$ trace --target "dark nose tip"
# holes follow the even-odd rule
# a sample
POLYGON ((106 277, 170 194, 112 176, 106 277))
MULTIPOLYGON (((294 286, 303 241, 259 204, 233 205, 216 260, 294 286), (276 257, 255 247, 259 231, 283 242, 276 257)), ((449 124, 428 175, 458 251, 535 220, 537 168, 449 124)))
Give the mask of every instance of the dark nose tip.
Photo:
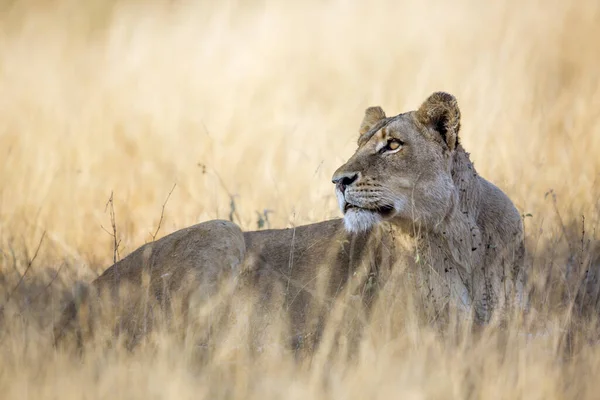
POLYGON ((333 177, 332 182, 338 186, 342 192, 343 193, 344 193, 346 188, 356 181, 358 178, 359 174, 354 172, 350 172, 348 173, 342 173, 333 177))

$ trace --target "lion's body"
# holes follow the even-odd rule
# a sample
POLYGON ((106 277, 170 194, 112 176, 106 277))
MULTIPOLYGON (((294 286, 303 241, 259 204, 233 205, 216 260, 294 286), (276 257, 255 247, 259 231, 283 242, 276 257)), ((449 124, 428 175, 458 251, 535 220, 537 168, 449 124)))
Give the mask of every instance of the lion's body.
MULTIPOLYGON (((476 321, 484 322, 522 296, 524 273, 522 266, 523 234, 520 214, 502 191, 478 175, 458 140, 459 114, 454 98, 445 94, 434 94, 418 111, 387 118, 381 109, 369 109, 363 122, 357 153, 333 175, 344 218, 287 229, 242 232, 234 223, 223 221, 209 221, 179 231, 144 246, 111 267, 93 283, 94 287, 113 289, 125 281, 139 287, 148 287, 157 298, 163 299, 185 287, 208 297, 215 292, 218 283, 228 276, 263 299, 281 295, 295 333, 301 333, 319 324, 322 313, 312 314, 313 304, 324 306, 346 289, 362 296, 368 304, 398 264, 407 271, 412 283, 420 290, 434 317, 450 310, 472 312, 476 321)), ((72 304, 58 328, 58 337, 78 312, 72 304)))

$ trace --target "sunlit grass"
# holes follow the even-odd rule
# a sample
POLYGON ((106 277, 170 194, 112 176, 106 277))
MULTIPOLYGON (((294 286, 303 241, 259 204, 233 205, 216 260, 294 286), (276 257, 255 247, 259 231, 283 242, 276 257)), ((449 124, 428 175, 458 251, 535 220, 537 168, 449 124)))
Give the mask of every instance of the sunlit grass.
POLYGON ((593 1, 411 1, 228 1, 5 1, 0 1, 0 388, 1 398, 328 398, 596 398, 600 365, 596 327, 599 256, 600 188, 600 47, 600 3, 593 1), (266 343, 253 343, 252 305, 236 304, 228 328, 206 348, 197 347, 209 321, 201 311, 188 325, 157 329, 131 353, 112 339, 109 324, 98 328, 105 334, 89 345, 83 357, 51 347, 51 330, 64 294, 76 280, 89 281, 112 262, 114 250, 107 200, 113 195, 120 257, 153 238, 170 190, 158 236, 211 218, 231 218, 246 230, 266 226, 265 209, 270 227, 293 226, 339 216, 330 179, 334 170, 354 152, 360 119, 366 106, 381 105, 389 115, 414 109, 433 91, 445 90, 457 96, 462 113, 462 141, 481 174, 504 189, 524 215, 534 309, 526 315, 516 315, 506 329, 491 327, 475 337, 462 327, 444 335, 420 321, 408 294, 386 293, 351 360, 343 355, 345 343, 331 339, 311 360, 298 359, 285 347, 285 327, 275 318, 266 343))

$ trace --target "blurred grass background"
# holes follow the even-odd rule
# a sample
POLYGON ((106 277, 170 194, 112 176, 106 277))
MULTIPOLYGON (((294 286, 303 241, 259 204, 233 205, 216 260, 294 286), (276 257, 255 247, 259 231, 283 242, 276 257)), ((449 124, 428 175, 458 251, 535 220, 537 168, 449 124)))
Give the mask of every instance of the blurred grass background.
POLYGON ((0 0, 0 281, 6 289, 0 312, 0 391, 5 398, 136 398, 321 398, 593 398, 599 385, 591 378, 600 372, 600 354, 585 329, 569 333, 580 342, 578 357, 559 363, 560 328, 526 346, 515 336, 507 347, 498 347, 493 333, 485 340, 463 344, 434 335, 426 326, 415 326, 416 337, 399 328, 389 344, 367 349, 353 364, 316 362, 311 369, 298 366, 290 355, 266 356, 257 365, 231 346, 222 348, 228 357, 197 363, 186 358, 189 349, 164 334, 153 351, 94 353, 83 361, 50 349, 47 329, 60 302, 60 292, 76 279, 90 280, 111 263, 114 252, 106 203, 112 192, 122 257, 152 238, 171 187, 177 184, 165 207, 159 236, 204 220, 229 217, 234 203, 233 219, 245 229, 257 229, 266 209, 270 227, 286 227, 340 216, 329 177, 353 153, 364 108, 379 104, 391 115, 414 109, 433 91, 444 90, 457 96, 462 112, 462 141, 480 173, 506 191, 524 215, 532 279, 541 303, 546 300, 558 326, 571 318, 574 296, 565 284, 573 267, 597 268, 600 209, 600 46, 600 3, 594 0, 562 1, 384 0, 278 1, 0 0), (329 378, 326 388, 317 382, 316 374, 329 378), (30 262, 44 232, 44 239, 34 263, 30 262))

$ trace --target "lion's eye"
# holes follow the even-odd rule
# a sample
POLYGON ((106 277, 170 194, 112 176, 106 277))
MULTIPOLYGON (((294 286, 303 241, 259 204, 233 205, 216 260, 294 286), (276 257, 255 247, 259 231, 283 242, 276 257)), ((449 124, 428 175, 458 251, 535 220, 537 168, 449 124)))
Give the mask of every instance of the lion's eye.
POLYGON ((396 151, 400 149, 404 144, 405 143, 398 139, 388 139, 387 144, 383 147, 381 148, 380 152, 382 153, 392 151, 396 151))

